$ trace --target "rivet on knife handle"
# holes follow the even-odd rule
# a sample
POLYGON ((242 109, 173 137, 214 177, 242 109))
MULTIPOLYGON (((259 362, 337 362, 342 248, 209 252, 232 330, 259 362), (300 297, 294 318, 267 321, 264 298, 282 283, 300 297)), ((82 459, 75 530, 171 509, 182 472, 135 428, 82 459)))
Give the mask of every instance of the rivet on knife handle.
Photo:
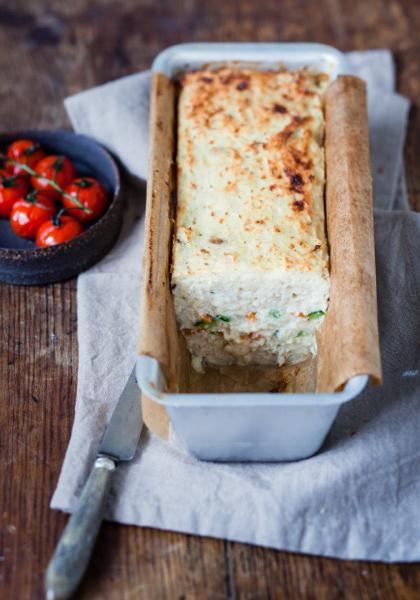
POLYGON ((103 518, 104 509, 112 473, 117 464, 111 458, 103 456, 97 458, 87 481, 83 489, 76 509, 70 518, 47 569, 46 580, 46 586, 47 600, 64 600, 72 595, 80 582, 87 567, 94 544, 103 518))

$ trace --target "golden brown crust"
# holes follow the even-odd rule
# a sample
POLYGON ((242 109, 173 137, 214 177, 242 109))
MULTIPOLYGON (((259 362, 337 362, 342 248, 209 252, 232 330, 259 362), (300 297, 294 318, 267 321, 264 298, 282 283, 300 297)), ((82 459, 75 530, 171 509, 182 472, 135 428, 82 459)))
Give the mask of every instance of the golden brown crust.
POLYGON ((323 142, 324 132, 323 98, 328 76, 303 69, 292 71, 264 71, 223 67, 216 71, 204 70, 188 73, 182 78, 178 113, 177 242, 174 252, 175 262, 174 276, 213 272, 218 269, 243 269, 270 270, 277 268, 317 271, 325 269, 327 254, 325 241, 323 196, 325 175, 323 142), (207 244, 209 237, 224 240, 224 249, 207 244), (246 250, 238 240, 240 235, 247 240, 246 250), (271 233, 270 244, 265 233, 268 227, 271 233), (320 246, 320 252, 311 252, 316 245, 320 246), (234 261, 226 261, 226 256, 234 256, 234 261))

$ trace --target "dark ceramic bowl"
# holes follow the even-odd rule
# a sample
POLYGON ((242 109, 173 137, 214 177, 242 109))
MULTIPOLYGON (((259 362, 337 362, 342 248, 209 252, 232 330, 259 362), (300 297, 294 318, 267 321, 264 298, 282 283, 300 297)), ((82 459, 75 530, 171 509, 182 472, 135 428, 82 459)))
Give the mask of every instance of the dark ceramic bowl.
POLYGON ((19 237, 11 230, 8 219, 0 219, 0 281, 21 285, 50 283, 71 278, 96 263, 111 249, 117 238, 122 225, 123 200, 120 191, 120 178, 117 165, 108 152, 92 139, 85 136, 65 131, 35 131, 26 130, 0 134, 0 150, 4 152, 8 144, 17 139, 27 138, 39 142, 48 154, 64 154, 73 161, 78 175, 91 175, 103 184, 109 193, 111 201, 105 213, 79 236, 72 240, 59 245, 45 248, 37 248, 33 242, 19 237))

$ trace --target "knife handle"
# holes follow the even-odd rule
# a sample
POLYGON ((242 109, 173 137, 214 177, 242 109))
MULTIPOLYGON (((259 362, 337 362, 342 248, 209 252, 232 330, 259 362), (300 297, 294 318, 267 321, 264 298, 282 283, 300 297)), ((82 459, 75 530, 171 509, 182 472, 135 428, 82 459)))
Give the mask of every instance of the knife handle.
POLYGON ((110 486, 111 476, 116 467, 116 463, 111 458, 104 456, 97 458, 80 496, 79 501, 64 530, 47 569, 46 578, 46 594, 47 600, 63 600, 69 598, 76 589, 81 580, 89 562, 90 557, 103 517, 105 503, 110 486))

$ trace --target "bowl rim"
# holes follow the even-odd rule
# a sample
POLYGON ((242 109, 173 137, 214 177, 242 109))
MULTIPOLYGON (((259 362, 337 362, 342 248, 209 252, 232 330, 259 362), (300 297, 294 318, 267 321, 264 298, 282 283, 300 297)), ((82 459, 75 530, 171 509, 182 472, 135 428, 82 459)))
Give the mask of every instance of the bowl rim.
POLYGON ((89 236, 94 236, 102 221, 115 206, 119 201, 121 189, 121 179, 119 169, 115 160, 107 149, 95 139, 87 135, 64 129, 23 129, 15 131, 4 131, 0 133, 0 146, 3 143, 5 138, 11 138, 22 139, 43 134, 63 135, 73 137, 84 138, 97 147, 98 151, 101 152, 112 170, 116 183, 111 200, 105 212, 91 226, 76 237, 72 239, 53 246, 46 247, 24 248, 18 248, 0 247, 0 256, 2 260, 12 259, 17 260, 33 256, 44 257, 46 258, 55 254, 61 250, 65 251, 77 239, 80 244, 83 241, 89 243, 89 236))

